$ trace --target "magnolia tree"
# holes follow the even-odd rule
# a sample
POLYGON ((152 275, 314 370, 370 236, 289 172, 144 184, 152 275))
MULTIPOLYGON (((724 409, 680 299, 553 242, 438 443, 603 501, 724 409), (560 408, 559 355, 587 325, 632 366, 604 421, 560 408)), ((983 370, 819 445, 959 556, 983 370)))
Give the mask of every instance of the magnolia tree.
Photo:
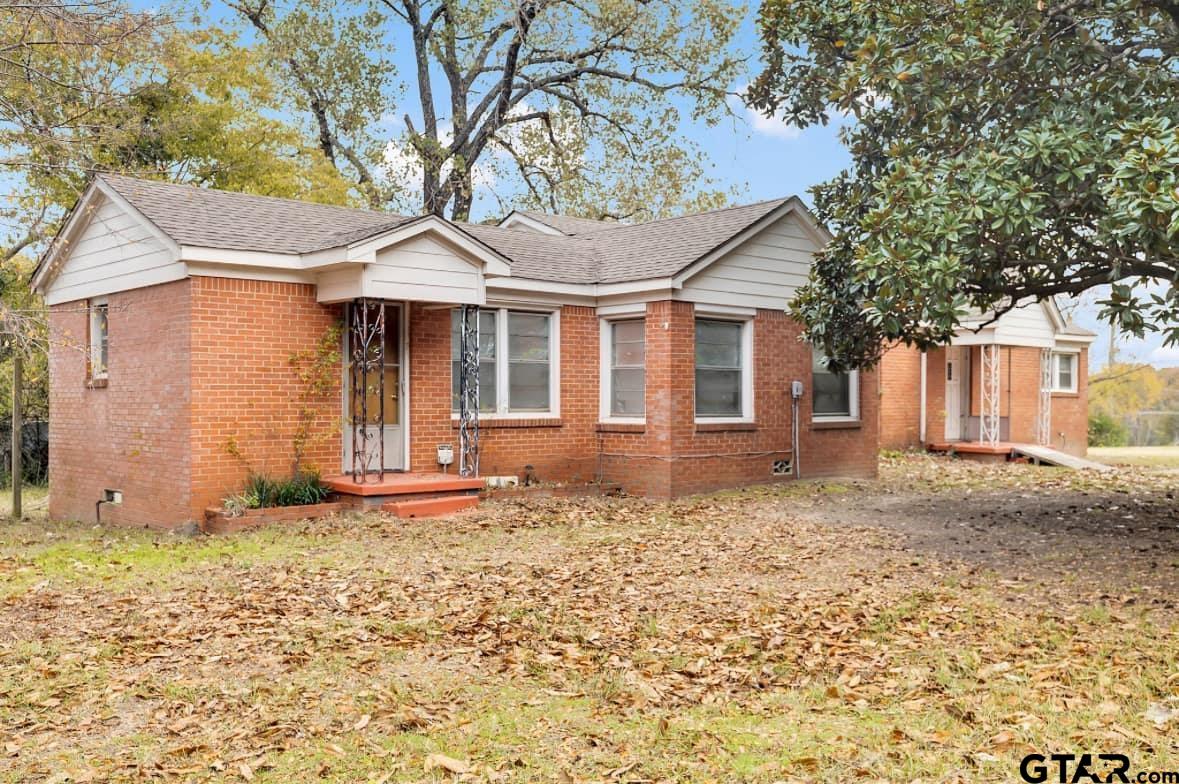
POLYGON ((871 365, 892 340, 927 347, 946 342, 966 309, 999 314, 1026 298, 1075 295, 1109 283, 1100 314, 1118 329, 1137 335, 1159 330, 1171 344, 1179 341, 1179 3, 1162 0, 1069 0, 1053 3, 1018 0, 905 0, 880 5, 852 0, 766 0, 759 17, 766 67, 746 96, 754 107, 801 126, 847 119, 840 133, 853 159, 846 171, 814 189, 816 210, 835 235, 798 299, 794 312, 836 366, 871 365))

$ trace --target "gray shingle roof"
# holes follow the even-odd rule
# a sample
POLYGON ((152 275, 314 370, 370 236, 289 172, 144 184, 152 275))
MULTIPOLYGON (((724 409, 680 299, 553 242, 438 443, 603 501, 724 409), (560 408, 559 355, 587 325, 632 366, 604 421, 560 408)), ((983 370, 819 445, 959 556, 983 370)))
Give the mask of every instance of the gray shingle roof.
MULTIPOLYGON (((552 235, 483 225, 456 223, 456 227, 509 259, 514 277, 566 283, 611 283, 672 276, 787 202, 781 199, 638 224, 619 224, 545 215, 546 220, 576 221, 582 228, 575 236, 552 235)), ((295 253, 305 253, 359 241, 412 221, 416 218, 372 211, 216 190, 103 174, 100 178, 178 244, 227 249, 295 253)), ((540 213, 523 213, 539 221, 540 213)))
POLYGON ((303 253, 344 244, 393 228, 412 219, 394 214, 272 197, 261 196, 146 180, 103 173, 100 178, 178 244, 226 249, 264 251, 283 253, 303 253))
POLYGON ((785 198, 748 205, 612 228, 578 236, 596 245, 599 255, 598 282, 609 283, 672 276, 784 204, 785 198))
POLYGON ((527 210, 517 210, 518 213, 568 235, 575 235, 625 225, 614 221, 598 220, 571 216, 548 214, 543 212, 527 210))
POLYGON ((510 260, 513 277, 568 283, 595 283, 598 272, 598 260, 594 244, 578 237, 543 234, 539 232, 485 225, 460 223, 456 226, 510 260))

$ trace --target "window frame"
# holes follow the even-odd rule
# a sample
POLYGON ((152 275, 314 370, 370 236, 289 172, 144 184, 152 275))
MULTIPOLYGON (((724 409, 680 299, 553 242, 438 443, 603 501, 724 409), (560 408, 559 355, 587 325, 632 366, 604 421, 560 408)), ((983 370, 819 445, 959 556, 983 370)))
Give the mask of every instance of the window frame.
POLYGON ((646 358, 646 312, 613 316, 600 319, 600 403, 599 422, 606 424, 645 424, 646 358), (612 413, 613 394, 613 331, 616 323, 637 322, 644 325, 644 415, 640 416, 617 415, 612 413))
POLYGON ((859 369, 847 371, 849 392, 849 414, 818 413, 814 409, 815 396, 814 369, 816 355, 820 353, 813 346, 811 350, 812 363, 812 373, 810 381, 811 417, 812 422, 857 423, 861 421, 860 410, 859 369))
POLYGON ((109 331, 110 311, 109 300, 104 297, 87 300, 87 341, 86 378, 88 383, 100 386, 105 385, 109 378, 109 331), (97 314, 100 309, 105 311, 106 331, 100 335, 96 333, 96 320, 97 314), (105 352, 105 359, 100 370, 96 370, 95 356, 101 356, 105 352))
POLYGON ((1054 349, 1051 353, 1051 374, 1052 378, 1051 393, 1077 394, 1079 386, 1079 352, 1064 351, 1054 349), (1071 387, 1062 387, 1059 382, 1060 370, 1060 359, 1067 356, 1071 363, 1071 387))
POLYGON ((729 314, 717 314, 697 309, 693 321, 693 391, 694 423, 699 424, 749 424, 754 422, 753 366, 754 318, 747 316, 736 316, 729 314), (695 382, 697 368, 695 358, 695 339, 696 325, 699 321, 722 322, 738 324, 741 328, 740 343, 740 376, 741 410, 739 414, 730 416, 718 415, 701 415, 695 412, 698 398, 695 382))
MULTIPOLYGON (((502 306, 490 304, 482 306, 478 310, 494 312, 496 328, 496 357, 495 361, 497 398, 494 411, 479 411, 479 419, 556 419, 560 417, 560 308, 540 306, 502 306), (519 313, 549 316, 549 406, 547 410, 510 411, 510 359, 508 313, 519 313)), ((454 356, 448 363, 451 369, 451 391, 453 387, 454 356)), ((452 407, 451 412, 452 420, 459 420, 459 413, 452 407)))

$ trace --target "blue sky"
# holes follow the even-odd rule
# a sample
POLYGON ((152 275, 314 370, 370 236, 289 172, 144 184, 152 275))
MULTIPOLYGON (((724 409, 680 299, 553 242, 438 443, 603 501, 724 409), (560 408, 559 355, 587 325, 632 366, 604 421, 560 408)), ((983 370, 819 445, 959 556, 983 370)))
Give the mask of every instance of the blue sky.
MULTIPOLYGON (((760 116, 734 103, 735 118, 712 128, 696 125, 685 126, 684 132, 698 144, 708 160, 707 174, 722 187, 736 189, 738 202, 749 202, 797 194, 810 204, 809 189, 836 174, 849 163, 850 157, 839 141, 837 125, 800 129, 760 116)), ((1179 366, 1179 347, 1163 348, 1160 336, 1152 335, 1143 340, 1124 338, 1119 341, 1119 360, 1148 362, 1161 366, 1179 366)), ((1101 336, 1091 349, 1091 366, 1095 369, 1105 363, 1108 345, 1108 328, 1096 319, 1096 296, 1089 296, 1074 309, 1073 316, 1077 323, 1095 331, 1101 336)), ((748 11, 734 44, 745 53, 755 56, 759 49, 753 11, 748 11)), ((409 41, 390 39, 390 57, 400 74, 413 74, 409 41)), ((477 200, 472 218, 481 219, 499 210, 493 199, 477 200)), ((391 135, 396 134, 404 107, 390 107, 385 117, 395 121, 384 124, 391 135)), ((730 87, 738 89, 758 72, 759 65, 755 58, 743 80, 730 87)), ((214 4, 212 8, 213 20, 221 16, 224 7, 214 4)), ((135 4, 145 8, 150 4, 141 1, 135 4)), ((418 111, 410 106, 411 115, 418 116, 418 111)))

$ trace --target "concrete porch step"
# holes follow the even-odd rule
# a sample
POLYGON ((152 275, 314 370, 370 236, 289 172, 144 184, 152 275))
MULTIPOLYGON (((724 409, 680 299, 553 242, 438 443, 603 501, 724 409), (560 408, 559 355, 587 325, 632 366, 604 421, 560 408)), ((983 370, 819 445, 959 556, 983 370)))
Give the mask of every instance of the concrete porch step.
POLYGON ((400 518, 417 518, 442 516, 463 510, 477 507, 479 503, 479 497, 475 495, 467 495, 447 495, 385 502, 381 506, 382 511, 394 514, 400 518))

